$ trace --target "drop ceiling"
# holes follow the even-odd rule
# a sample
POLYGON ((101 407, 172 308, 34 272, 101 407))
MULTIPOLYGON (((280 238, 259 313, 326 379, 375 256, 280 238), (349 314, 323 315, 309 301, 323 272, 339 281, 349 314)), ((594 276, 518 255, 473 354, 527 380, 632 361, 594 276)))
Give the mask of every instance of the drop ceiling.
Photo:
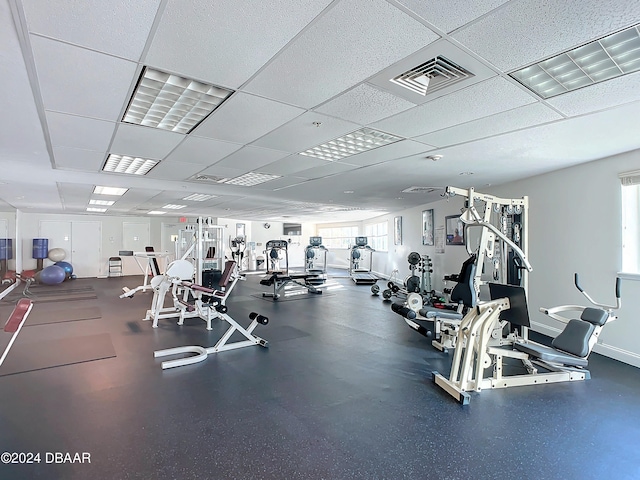
POLYGON ((301 0, 253 2, 237 0, 139 0, 135 2, 40 0, 0 0, 0 169, 0 204, 32 212, 85 214, 92 195, 94 185, 129 188, 103 215, 143 215, 171 204, 188 205, 167 215, 204 215, 259 220, 332 221, 358 219, 420 205, 439 198, 438 193, 401 193, 409 187, 457 185, 462 187, 504 183, 640 148, 638 129, 629 119, 640 118, 640 72, 624 76, 544 100, 513 79, 509 73, 640 23, 640 1, 565 0, 542 3, 535 0, 484 0, 468 2, 401 0, 301 0), (229 98, 187 134, 121 122, 144 67, 234 91, 229 98), (422 96, 389 81, 393 78, 441 55, 472 73, 468 78, 422 96), (401 137, 401 141, 333 161, 305 156, 300 153, 365 128, 401 137), (101 171, 110 154, 150 159, 159 163, 143 176, 101 171), (200 176, 233 178, 252 173, 248 177, 274 178, 253 187, 196 179, 200 176), (192 194, 214 195, 205 201, 182 200, 192 194), (425 158, 442 154, 438 162, 425 158))

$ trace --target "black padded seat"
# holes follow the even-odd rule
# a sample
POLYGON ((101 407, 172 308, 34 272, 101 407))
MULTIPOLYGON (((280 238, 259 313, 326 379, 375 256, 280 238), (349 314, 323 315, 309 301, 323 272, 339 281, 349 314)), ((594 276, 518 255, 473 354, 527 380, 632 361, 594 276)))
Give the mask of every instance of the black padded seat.
POLYGON ((454 311, 436 308, 434 307, 424 307, 418 311, 421 315, 426 318, 431 319, 437 318, 442 319, 461 320, 464 316, 462 314, 454 311))
POLYGON ((537 359, 552 363, 578 367, 586 367, 588 363, 587 359, 574 356, 546 346, 533 343, 521 343, 517 342, 512 346, 517 350, 525 353, 537 359))
POLYGON ((608 312, 602 309, 596 308, 588 307, 583 310, 580 318, 585 321, 597 326, 603 326, 607 321, 609 317, 608 312))

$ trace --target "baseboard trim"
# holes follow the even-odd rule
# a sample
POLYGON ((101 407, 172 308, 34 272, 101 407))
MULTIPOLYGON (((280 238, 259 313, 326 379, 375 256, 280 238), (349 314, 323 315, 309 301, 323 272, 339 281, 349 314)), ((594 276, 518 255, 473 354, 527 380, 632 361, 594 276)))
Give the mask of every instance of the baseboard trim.
POLYGON ((593 351, 597 353, 614 359, 622 362, 636 367, 640 367, 640 355, 636 353, 626 350, 610 345, 602 343, 595 346, 593 351))

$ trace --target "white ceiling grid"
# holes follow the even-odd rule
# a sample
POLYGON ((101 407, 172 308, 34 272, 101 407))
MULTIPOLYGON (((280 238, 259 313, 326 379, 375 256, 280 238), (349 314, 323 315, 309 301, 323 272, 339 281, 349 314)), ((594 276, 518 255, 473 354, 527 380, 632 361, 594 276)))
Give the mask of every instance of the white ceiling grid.
POLYGON ((462 186, 497 184, 640 148, 635 119, 640 115, 640 73, 631 74, 544 100, 509 77, 510 72, 640 22, 640 3, 636 0, 554 0, 546 2, 535 0, 268 0, 262 2, 191 0, 140 0, 135 2, 47 0, 0 0, 0 81, 5 93, 0 99, 0 183, 0 202, 31 211, 84 213, 95 184, 130 188, 105 214, 141 215, 169 204, 187 204, 180 212, 249 219, 289 218, 325 221, 356 219, 416 206, 438 198, 438 194, 402 194, 411 185, 462 186), (188 135, 122 123, 122 116, 144 66, 234 90, 233 94, 188 135), (389 79, 440 54, 474 73, 472 77, 424 97, 392 84, 389 79), (403 138, 398 142, 331 162, 299 154, 367 126, 403 138), (100 171, 110 153, 160 161, 145 176, 100 171), (231 179, 248 174, 280 176, 252 187, 194 179, 196 174, 231 179), (203 203, 180 200, 193 192, 218 196, 203 203), (444 155, 435 163, 427 155, 444 155))

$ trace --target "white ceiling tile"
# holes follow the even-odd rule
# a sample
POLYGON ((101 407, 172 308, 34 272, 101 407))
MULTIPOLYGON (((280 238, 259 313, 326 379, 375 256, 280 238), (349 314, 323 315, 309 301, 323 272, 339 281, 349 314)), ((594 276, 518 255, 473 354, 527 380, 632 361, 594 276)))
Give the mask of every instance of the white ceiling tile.
POLYGON ((121 123, 117 125, 117 130, 110 149, 110 153, 133 156, 152 159, 161 159, 167 156, 179 143, 185 139, 184 135, 177 133, 159 129, 125 123, 121 123))
POLYGON ((105 153, 81 149, 53 146, 56 168, 89 171, 96 172, 100 171, 104 162, 106 157, 105 153))
POLYGON ((345 158, 339 161, 354 165, 363 166, 371 165, 392 160, 410 155, 427 152, 434 149, 435 147, 411 140, 401 140, 401 141, 345 158))
POLYGON ((2 84, 3 93, 0 97, 0 158, 50 164, 47 150, 28 75, 25 66, 23 55, 16 31, 8 2, 0 2, 0 77, 2 84))
POLYGON ((449 174, 453 176, 462 171, 473 171, 474 175, 468 178, 477 185, 487 183, 497 184, 536 175, 585 162, 640 148, 640 138, 637 134, 638 129, 636 124, 630 121, 625 124, 618 123, 615 119, 624 118, 640 118, 640 101, 608 110, 569 119, 563 121, 509 133, 503 135, 445 148, 438 151, 446 157, 442 161, 433 163, 442 167, 449 166, 452 170, 449 174))
POLYGON ((136 63, 37 36, 31 35, 30 37, 44 105, 45 109, 112 121, 118 121, 123 107, 127 100, 127 95, 136 71, 136 63))
POLYGON ((249 143, 289 121, 303 113, 303 109, 248 94, 237 92, 217 109, 199 126, 191 133, 196 136, 207 137, 239 143, 249 143))
POLYGON ((287 177, 282 177, 257 185, 251 188, 274 191, 273 190, 303 183, 308 181, 307 179, 295 176, 285 176, 287 177))
MULTIPOLYGON (((121 198, 120 196, 113 207, 127 208, 131 208, 141 204, 151 199, 162 192, 159 190, 134 188, 130 188, 121 198)), ((104 197, 112 200, 117 197, 104 197)))
POLYGON ((394 6, 383 0, 345 0, 336 4, 296 39, 247 85, 246 90, 271 98, 310 108, 361 82, 378 71, 416 51, 438 38, 436 34, 420 23, 394 6))
POLYGON ((396 0, 400 3, 422 18, 436 27, 446 32, 450 32, 455 29, 469 22, 503 4, 510 0, 475 0, 471 2, 467 0, 396 0))
POLYGON ((488 117, 458 125, 414 138, 420 141, 441 147, 470 141, 501 134, 529 127, 562 119, 562 116, 543 104, 536 103, 493 115, 488 117))
POLYGON ((181 0, 167 3, 147 56, 146 63, 155 67, 181 73, 192 78, 212 82, 219 85, 235 89, 241 85, 283 47, 329 4, 331 0, 301 0, 245 2, 234 0, 181 0))
POLYGON ((300 171, 296 173, 296 175, 304 178, 311 179, 315 179, 346 172, 352 170, 354 170, 360 167, 343 163, 332 162, 329 164, 320 166, 305 170, 300 171))
POLYGON ((359 129, 360 125, 313 112, 307 112, 256 141, 253 145, 296 153, 318 145, 328 141, 359 129), (315 126, 313 122, 321 122, 321 126, 315 126))
POLYGON ((114 122, 109 122, 85 117, 81 117, 54 112, 46 112, 47 123, 52 145, 66 147, 105 152, 107 150, 116 125, 114 122))
POLYGON ((316 158, 299 155, 293 155, 274 162, 259 169, 260 173, 283 175, 291 175, 297 172, 311 168, 326 165, 328 162, 316 158))
POLYGON ((501 77, 495 77, 427 103, 373 124, 372 127, 391 133, 408 137, 412 137, 449 127, 457 124, 466 122, 535 102, 535 98, 518 86, 501 77))
POLYGON ((149 171, 145 176, 147 178, 151 178, 165 180, 185 180, 189 178, 202 170, 203 166, 195 163, 189 163, 167 160, 162 161, 149 171))
POLYGON ((634 1, 568 0, 549 2, 541 2, 537 0, 524 0, 511 2, 469 26, 453 34, 453 38, 470 48, 502 70, 507 71, 533 63, 633 24, 640 18, 640 2, 634 1))
POLYGON ((361 84, 355 88, 339 96, 315 109, 315 111, 365 125, 390 116, 413 107, 415 104, 391 94, 380 90, 366 84, 361 84))
POLYGON ((167 158, 168 160, 198 164, 203 168, 213 164, 241 148, 242 146, 238 144, 219 141, 211 139, 198 137, 188 136, 167 158))
POLYGON ((640 100, 640 71, 632 74, 616 78, 577 90, 560 95, 560 96, 548 99, 548 103, 568 115, 573 116, 596 111, 634 101, 640 100))
POLYGON ((138 0, 126 4, 116 5, 111 1, 97 0, 70 1, 50 0, 44 2, 40 0, 22 0, 29 31, 95 50, 126 58, 137 62, 140 58, 161 0, 138 0))
POLYGON ((290 153, 280 151, 262 148, 258 147, 246 146, 237 151, 215 164, 216 167, 232 167, 239 168, 244 170, 251 171, 258 169, 263 166, 285 157, 290 153))
POLYGON ((249 170, 237 166, 238 168, 225 167, 214 165, 210 167, 199 172, 206 175, 211 175, 219 177, 228 178, 233 178, 241 175, 248 172, 249 170))

